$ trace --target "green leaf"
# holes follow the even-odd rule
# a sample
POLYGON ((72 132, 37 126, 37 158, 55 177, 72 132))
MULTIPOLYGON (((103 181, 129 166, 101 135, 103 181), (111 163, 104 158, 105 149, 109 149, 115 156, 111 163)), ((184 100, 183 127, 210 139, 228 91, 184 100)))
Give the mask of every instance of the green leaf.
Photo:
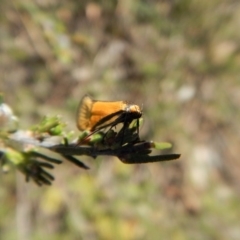
POLYGON ((153 142, 153 143, 152 147, 158 150, 163 150, 172 148, 172 144, 167 142, 153 142))

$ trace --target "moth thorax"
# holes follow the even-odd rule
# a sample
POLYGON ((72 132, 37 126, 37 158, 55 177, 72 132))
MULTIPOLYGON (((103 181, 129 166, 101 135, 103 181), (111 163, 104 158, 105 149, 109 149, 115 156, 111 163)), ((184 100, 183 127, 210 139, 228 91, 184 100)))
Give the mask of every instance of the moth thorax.
POLYGON ((137 113, 141 114, 141 111, 138 105, 130 104, 128 105, 127 105, 125 110, 127 111, 125 112, 136 113, 137 113))

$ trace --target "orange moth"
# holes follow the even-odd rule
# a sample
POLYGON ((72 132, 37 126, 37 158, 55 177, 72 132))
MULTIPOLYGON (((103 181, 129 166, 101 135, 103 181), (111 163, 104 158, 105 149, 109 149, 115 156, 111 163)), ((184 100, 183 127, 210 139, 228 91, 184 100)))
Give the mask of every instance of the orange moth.
POLYGON ((78 129, 82 131, 87 130, 92 131, 96 131, 110 126, 111 127, 115 126, 119 123, 123 123, 125 127, 126 125, 131 123, 135 119, 139 119, 142 115, 141 108, 137 105, 132 104, 128 104, 123 101, 100 101, 91 99, 88 95, 85 95, 80 102, 77 113, 77 125, 78 129))

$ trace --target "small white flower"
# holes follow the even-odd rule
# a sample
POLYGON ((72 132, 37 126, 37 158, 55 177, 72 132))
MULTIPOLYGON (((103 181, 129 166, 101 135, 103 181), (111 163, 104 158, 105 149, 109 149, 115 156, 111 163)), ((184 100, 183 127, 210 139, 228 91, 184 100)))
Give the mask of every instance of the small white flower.
POLYGON ((0 106, 0 128, 2 129, 7 128, 9 131, 10 129, 12 130, 17 128, 18 118, 14 115, 12 110, 7 104, 3 103, 1 103, 0 106))

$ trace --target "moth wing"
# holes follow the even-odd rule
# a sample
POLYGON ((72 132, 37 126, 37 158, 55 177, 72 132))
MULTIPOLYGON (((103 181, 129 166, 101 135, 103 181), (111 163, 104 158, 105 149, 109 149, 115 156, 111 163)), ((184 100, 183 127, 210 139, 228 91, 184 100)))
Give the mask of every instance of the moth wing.
POLYGON ((79 107, 78 105, 77 116, 77 125, 78 129, 82 131, 85 130, 90 130, 91 128, 90 120, 92 107, 93 103, 93 100, 87 95, 85 95, 80 102, 79 107))

